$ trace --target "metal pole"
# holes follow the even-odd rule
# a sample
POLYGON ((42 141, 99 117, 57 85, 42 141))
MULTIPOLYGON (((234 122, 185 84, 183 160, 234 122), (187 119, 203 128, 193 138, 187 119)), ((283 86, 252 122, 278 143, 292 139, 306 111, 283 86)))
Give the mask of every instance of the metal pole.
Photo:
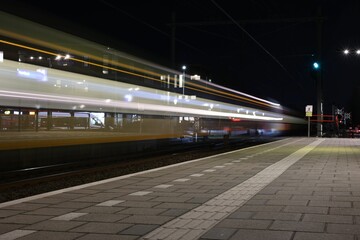
POLYGON ((317 123, 317 135, 318 137, 322 137, 322 133, 323 109, 322 78, 322 68, 324 67, 322 63, 322 15, 322 11, 321 6, 319 6, 318 11, 318 20, 317 24, 318 30, 317 29, 318 37, 317 35, 318 41, 318 47, 317 58, 320 63, 320 67, 317 71, 317 123))
POLYGON ((310 137, 310 117, 308 117, 308 137, 310 137))

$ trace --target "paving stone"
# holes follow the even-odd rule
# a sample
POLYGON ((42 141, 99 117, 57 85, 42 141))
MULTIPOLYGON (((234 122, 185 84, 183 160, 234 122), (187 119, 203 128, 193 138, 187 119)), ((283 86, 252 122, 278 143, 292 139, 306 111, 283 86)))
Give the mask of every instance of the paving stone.
POLYGON ((33 224, 51 218, 51 216, 44 216, 34 215, 36 216, 29 215, 25 215, 19 214, 14 216, 13 216, 1 219, 0 218, 0 223, 6 223, 25 224, 33 224))
POLYGON ((300 232, 296 232, 293 240, 354 240, 354 236, 353 235, 337 234, 317 233, 312 233, 300 232))
POLYGON ((100 233, 113 234, 118 233, 123 230, 132 226, 132 224, 116 223, 112 223, 91 222, 86 224, 82 223, 82 225, 78 227, 74 228, 71 229, 70 232, 74 232, 93 233, 100 233))
POLYGON ((281 231, 261 230, 252 230, 240 229, 229 239, 232 240, 281 240, 290 240, 292 236, 293 233, 288 231, 281 231))
POLYGON ((217 224, 217 227, 228 228, 236 228, 255 229, 267 229, 270 225, 273 222, 269 220, 258 220, 240 219, 226 219, 217 224))
POLYGON ((159 225, 147 224, 148 225, 143 224, 139 224, 130 227, 120 232, 120 234, 127 235, 134 235, 141 236, 146 234, 150 232, 159 227, 159 225))
POLYGON ((81 233, 73 233, 65 232, 47 231, 35 231, 35 232, 20 238, 22 240, 67 240, 80 239, 78 238, 82 236, 85 234, 81 233))
POLYGON ((317 232, 324 232, 325 225, 324 223, 312 222, 307 222, 289 221, 285 221, 275 220, 270 227, 271 230, 277 230, 294 231, 298 231, 317 232))
POLYGON ((351 207, 351 202, 347 202, 333 201, 318 201, 312 200, 311 202, 310 200, 309 206, 319 206, 336 207, 351 207))
POLYGON ((305 214, 302 220, 302 221, 307 222, 305 221, 312 222, 337 223, 352 224, 353 222, 353 217, 351 216, 333 215, 314 214, 305 214))
POLYGON ((31 211, 25 213, 23 214, 38 215, 42 215, 53 216, 62 215, 73 211, 73 209, 63 208, 55 208, 45 207, 47 208, 42 208, 31 211))
POLYGON ((25 211, 17 210, 4 210, 0 209, 0 218, 2 218, 16 215, 24 212, 25 211))
POLYGON ((75 239, 78 240, 134 240, 138 239, 138 236, 123 235, 117 234, 106 234, 104 237, 104 234, 95 234, 91 233, 86 234, 82 233, 83 235, 82 237, 75 239))
POLYGON ((282 220, 295 221, 299 221, 300 217, 301 219, 302 214, 298 213, 291 213, 273 212, 259 212, 252 216, 253 219, 265 219, 282 220))
POLYGON ((120 222, 124 223, 139 224, 158 224, 160 225, 165 223, 174 218, 167 216, 158 216, 140 215, 132 215, 134 216, 130 216, 119 221, 120 222))
POLYGON ((356 224, 332 224, 332 223, 327 225, 327 232, 330 233, 335 233, 352 234, 360 234, 360 226, 356 224))
POLYGON ((328 207, 317 207, 299 206, 287 206, 281 211, 286 212, 304 213, 310 213, 327 214, 329 209, 328 207))
POLYGON ((220 228, 216 227, 211 229, 203 235, 202 235, 200 239, 209 239, 224 240, 229 239, 236 231, 236 229, 226 228, 220 228))
POLYGON ((27 226, 23 229, 32 230, 36 230, 55 231, 69 231, 69 230, 77 227, 84 224, 86 222, 68 221, 45 221, 27 226))
POLYGON ((116 222, 122 219, 124 219, 128 217, 130 215, 118 214, 114 214, 96 213, 88 213, 88 214, 81 216, 75 219, 74 220, 74 221, 91 222, 116 222))

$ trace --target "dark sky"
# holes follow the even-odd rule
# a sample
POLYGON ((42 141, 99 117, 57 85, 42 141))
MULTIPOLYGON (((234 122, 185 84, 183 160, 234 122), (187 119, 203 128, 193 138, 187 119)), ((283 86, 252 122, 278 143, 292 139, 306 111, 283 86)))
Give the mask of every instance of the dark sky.
POLYGON ((355 111, 351 102, 354 98, 353 89, 360 89, 360 56, 344 56, 341 51, 347 47, 353 50, 360 46, 360 1, 327 1, 307 0, 285 1, 258 0, 240 1, 196 0, 140 1, 136 0, 128 1, 97 0, 87 1, 70 1, 53 1, 46 4, 26 1, 6 0, 1 3, 1 10, 9 11, 18 15, 88 39, 157 63, 180 70, 182 65, 187 65, 189 74, 198 74, 204 79, 210 79, 215 83, 266 99, 277 101, 283 105, 296 110, 304 111, 306 105, 316 105, 316 79, 311 75, 312 62, 321 55, 321 61, 325 114, 331 114, 331 105, 333 104, 348 111, 355 111), (175 45, 172 45, 172 28, 170 24, 175 21, 175 45))

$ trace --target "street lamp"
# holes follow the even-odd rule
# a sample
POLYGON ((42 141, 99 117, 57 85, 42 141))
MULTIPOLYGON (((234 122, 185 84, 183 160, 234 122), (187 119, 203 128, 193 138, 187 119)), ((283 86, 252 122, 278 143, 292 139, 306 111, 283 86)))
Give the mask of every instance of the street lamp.
POLYGON ((343 52, 344 55, 349 55, 353 54, 360 55, 360 49, 351 49, 353 50, 348 49, 344 49, 343 52))
POLYGON ((183 74, 183 94, 184 96, 185 86, 185 74, 186 66, 184 65, 182 66, 183 74))

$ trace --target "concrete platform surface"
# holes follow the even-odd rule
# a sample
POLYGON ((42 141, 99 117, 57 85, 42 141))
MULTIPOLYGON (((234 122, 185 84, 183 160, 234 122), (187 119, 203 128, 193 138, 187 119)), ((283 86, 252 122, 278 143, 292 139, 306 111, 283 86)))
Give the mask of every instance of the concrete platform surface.
POLYGON ((0 240, 20 239, 25 240, 58 240, 78 239, 83 240, 99 239, 104 240, 119 239, 123 240, 142 239, 171 239, 264 240, 324 240, 360 240, 360 139, 328 138, 289 138, 283 140, 160 168, 83 185, 0 204, 0 240))

